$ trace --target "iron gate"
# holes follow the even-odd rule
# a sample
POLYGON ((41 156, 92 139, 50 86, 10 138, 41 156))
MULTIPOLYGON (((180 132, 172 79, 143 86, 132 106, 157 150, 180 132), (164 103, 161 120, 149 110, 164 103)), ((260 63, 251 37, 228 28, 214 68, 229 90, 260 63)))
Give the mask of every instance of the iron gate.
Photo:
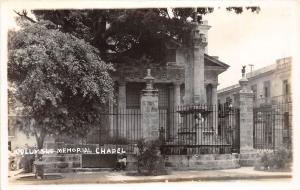
POLYGON ((164 154, 210 154, 214 153, 217 154, 239 152, 239 109, 222 106, 194 105, 192 106, 179 106, 171 110, 169 108, 167 111, 163 110, 159 111, 160 120, 162 119, 167 122, 160 123, 160 136, 163 141, 163 145, 162 149, 164 154))
POLYGON ((268 105, 257 107, 253 109, 253 121, 254 125, 253 132, 253 138, 254 148, 259 149, 275 149, 283 146, 289 149, 291 148, 292 141, 291 136, 292 138, 292 133, 291 120, 292 116, 291 109, 291 105, 287 104, 278 104, 276 105, 268 105))

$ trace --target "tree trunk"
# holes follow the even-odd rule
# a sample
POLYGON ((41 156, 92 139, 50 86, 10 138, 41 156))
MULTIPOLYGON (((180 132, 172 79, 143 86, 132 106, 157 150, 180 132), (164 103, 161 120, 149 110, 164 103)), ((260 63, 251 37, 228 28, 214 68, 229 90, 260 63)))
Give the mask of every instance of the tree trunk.
POLYGON ((36 132, 36 135, 37 147, 39 151, 35 160, 35 177, 38 179, 44 179, 44 169, 43 156, 40 152, 41 149, 43 149, 44 140, 46 135, 46 131, 43 129, 42 128, 40 135, 38 136, 36 132))

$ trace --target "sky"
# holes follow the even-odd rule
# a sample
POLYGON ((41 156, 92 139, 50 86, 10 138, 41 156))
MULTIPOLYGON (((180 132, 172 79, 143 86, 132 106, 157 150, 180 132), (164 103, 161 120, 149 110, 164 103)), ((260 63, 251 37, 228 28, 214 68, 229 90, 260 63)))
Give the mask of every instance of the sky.
MULTIPOLYGON (((218 90, 237 83, 241 76, 241 69, 243 65, 247 66, 246 71, 250 72, 250 64, 254 65, 253 70, 269 65, 274 64, 276 60, 285 57, 292 56, 292 42, 295 37, 289 33, 293 30, 293 28, 295 21, 291 7, 291 4, 282 2, 284 3, 272 3, 260 5, 261 11, 258 13, 253 13, 247 10, 240 14, 226 11, 225 6, 218 7, 214 5, 214 12, 203 17, 211 27, 208 33, 208 54, 212 56, 218 56, 220 61, 224 62, 230 66, 227 71, 219 75, 219 81, 218 90)), ((14 27, 15 23, 13 19, 15 13, 11 10, 8 24, 10 27, 14 27)))
POLYGON ((250 68, 249 64, 255 65, 254 66, 253 70, 269 65, 274 64, 276 60, 284 57, 291 56, 293 48, 292 43, 295 36, 291 35, 291 33, 295 19, 288 4, 268 4, 270 5, 261 6, 261 10, 258 14, 245 11, 241 14, 238 15, 232 12, 229 12, 224 9, 216 9, 213 13, 206 16, 204 18, 211 27, 208 33, 208 54, 214 56, 218 56, 220 60, 229 65, 230 65, 230 68, 219 76, 219 82, 218 89, 226 87, 230 85, 237 84, 239 79, 241 78, 241 71, 242 65, 246 65, 246 71, 249 72, 250 68))

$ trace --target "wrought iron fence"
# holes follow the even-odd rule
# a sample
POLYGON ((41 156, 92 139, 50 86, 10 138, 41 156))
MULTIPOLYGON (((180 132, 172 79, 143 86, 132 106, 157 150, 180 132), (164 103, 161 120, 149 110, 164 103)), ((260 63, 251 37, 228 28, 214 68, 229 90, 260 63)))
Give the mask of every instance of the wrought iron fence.
POLYGON ((94 127, 87 136, 86 140, 86 144, 93 144, 97 146, 112 145, 118 145, 126 148, 126 152, 131 152, 134 150, 135 144, 137 144, 138 140, 142 138, 141 131, 141 113, 140 109, 135 109, 132 108, 128 109, 119 109, 112 112, 102 113, 100 115, 100 124, 94 127))
MULTIPOLYGON (((173 109, 163 108, 164 107, 159 108, 159 119, 160 139, 163 141, 162 150, 164 154, 203 154, 239 152, 239 110, 226 106, 192 105, 194 106, 178 106, 173 109)), ((132 152, 138 141, 138 140, 142 138, 141 129, 141 118, 142 112, 138 109, 128 109, 120 110, 120 109, 111 113, 103 113, 101 116, 101 124, 87 137, 87 144, 99 144, 100 147, 104 144, 111 144, 126 145, 126 151, 132 152)))
POLYGON ((237 109, 213 105, 194 105, 192 106, 179 106, 173 109, 165 109, 159 111, 160 125, 160 134, 161 138, 164 142, 162 149, 164 154, 201 154, 226 153, 239 152, 239 110, 237 109))
POLYGON ((254 107, 253 112, 253 121, 254 125, 253 136, 254 148, 259 149, 275 149, 281 147, 285 147, 290 149, 292 145, 292 103, 283 101, 281 103, 265 105, 257 107, 254 107))
MULTIPOLYGON (((230 153, 239 151, 239 110, 226 106, 192 105, 194 106, 179 106, 173 109, 164 108, 160 108, 158 116, 159 120, 160 138, 164 141, 162 148, 164 154, 199 154, 222 153, 230 153)), ((64 137, 63 134, 57 137, 58 142, 65 144, 72 144, 80 142, 85 145, 99 148, 104 146, 117 145, 124 147, 127 152, 133 152, 139 140, 143 137, 141 127, 141 118, 142 114, 140 109, 130 109, 118 109, 111 112, 100 113, 100 122, 96 126, 92 127, 86 138, 80 139, 76 139, 69 137, 64 137)))

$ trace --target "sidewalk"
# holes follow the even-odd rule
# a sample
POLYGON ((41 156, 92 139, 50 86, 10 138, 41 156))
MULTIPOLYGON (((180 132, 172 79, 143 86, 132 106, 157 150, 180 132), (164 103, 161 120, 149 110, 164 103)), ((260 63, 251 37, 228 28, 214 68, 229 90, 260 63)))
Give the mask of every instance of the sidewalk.
POLYGON ((63 179, 49 180, 21 181, 17 179, 22 176, 27 176, 23 174, 9 178, 9 182, 12 184, 39 184, 43 185, 48 184, 81 184, 92 183, 96 184, 121 183, 134 183, 157 182, 171 182, 194 181, 213 181, 236 180, 265 179, 291 178, 292 174, 289 172, 275 172, 257 171, 253 170, 253 167, 243 167, 236 169, 217 170, 187 171, 171 171, 169 175, 157 176, 127 176, 125 172, 113 172, 109 171, 93 172, 87 172, 67 173, 59 174, 63 176, 63 179))

